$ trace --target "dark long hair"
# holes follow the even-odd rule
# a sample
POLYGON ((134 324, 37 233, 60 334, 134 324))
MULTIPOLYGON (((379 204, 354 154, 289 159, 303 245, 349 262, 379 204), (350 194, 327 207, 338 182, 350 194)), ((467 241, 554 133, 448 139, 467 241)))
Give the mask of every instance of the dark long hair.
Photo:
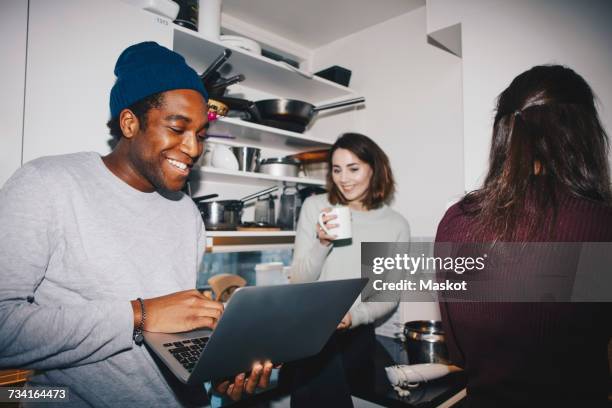
POLYGON ((379 208, 384 204, 388 204, 392 200, 395 189, 395 183, 388 157, 380 147, 372 140, 366 136, 358 133, 345 133, 338 138, 330 150, 328 157, 329 170, 327 176, 328 196, 331 204, 339 204, 346 205, 347 201, 333 181, 332 174, 333 170, 332 159, 334 152, 338 149, 344 149, 350 151, 362 161, 366 163, 371 167, 373 172, 369 187, 363 202, 364 207, 369 210, 379 208))
POLYGON ((470 193, 461 202, 464 211, 477 215, 477 236, 484 234, 493 235, 495 240, 525 240, 533 236, 536 226, 518 229, 518 222, 521 218, 550 215, 555 221, 559 194, 563 190, 576 196, 609 204, 611 199, 610 180, 607 156, 609 145, 607 135, 600 122, 591 88, 581 76, 567 67, 556 65, 534 67, 516 77, 498 98, 489 161, 489 170, 482 188, 470 193))

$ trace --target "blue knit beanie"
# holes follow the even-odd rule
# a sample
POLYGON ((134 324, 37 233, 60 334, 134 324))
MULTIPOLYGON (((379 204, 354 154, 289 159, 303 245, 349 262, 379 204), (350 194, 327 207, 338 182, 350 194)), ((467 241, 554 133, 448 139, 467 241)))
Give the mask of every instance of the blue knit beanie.
POLYGON ((143 42, 131 46, 124 50, 116 62, 114 73, 117 79, 110 93, 110 104, 111 118, 117 117, 123 109, 127 108, 138 101, 156 93, 177 89, 191 89, 200 92, 208 101, 208 95, 196 71, 189 67, 182 56, 175 52, 154 42, 143 42))

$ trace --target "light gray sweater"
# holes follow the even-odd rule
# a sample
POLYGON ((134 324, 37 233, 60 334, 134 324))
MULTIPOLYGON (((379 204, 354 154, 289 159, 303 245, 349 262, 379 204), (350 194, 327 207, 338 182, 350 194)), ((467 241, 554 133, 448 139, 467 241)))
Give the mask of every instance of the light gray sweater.
MULTIPOLYGON (((318 221, 318 216, 324 207, 332 207, 327 198, 326 194, 308 197, 302 207, 300 214, 295 242, 295 248, 291 271, 291 282, 307 282, 319 280, 330 280, 356 278, 361 277, 361 242, 410 242, 409 224, 404 217, 387 206, 368 211, 351 211, 352 219, 352 244, 345 246, 325 246, 321 244, 317 237, 316 225, 318 221)), ((391 313, 396 307, 399 302, 361 302, 361 295, 355 302, 350 310, 353 328, 363 324, 373 323, 380 318, 391 313)))
POLYGON ((65 385, 70 387, 70 403, 57 406, 177 406, 179 402, 145 347, 136 346, 132 341, 133 313, 129 300, 139 297, 148 298, 193 288, 205 245, 204 225, 194 202, 181 193, 163 195, 137 191, 111 173, 96 153, 78 153, 38 159, 25 165, 10 178, 0 192, 0 368, 31 368, 37 370, 31 382, 35 385, 65 385))

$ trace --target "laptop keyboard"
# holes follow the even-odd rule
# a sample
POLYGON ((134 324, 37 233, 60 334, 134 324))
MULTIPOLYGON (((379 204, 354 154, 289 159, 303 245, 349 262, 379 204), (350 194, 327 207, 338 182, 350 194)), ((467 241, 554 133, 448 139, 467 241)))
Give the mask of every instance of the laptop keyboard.
POLYGON ((187 371, 191 373, 197 362, 204 348, 210 337, 200 337, 186 340, 162 344, 177 360, 187 371))

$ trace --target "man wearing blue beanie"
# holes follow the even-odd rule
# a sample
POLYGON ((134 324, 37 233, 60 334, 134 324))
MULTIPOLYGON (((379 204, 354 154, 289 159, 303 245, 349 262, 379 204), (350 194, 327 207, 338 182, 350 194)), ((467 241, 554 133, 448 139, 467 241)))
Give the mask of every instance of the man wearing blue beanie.
MULTIPOLYGON (((113 151, 104 158, 92 151, 37 159, 26 164, 14 174, 0 191, 0 309, 0 367, 36 369, 30 381, 33 385, 68 386, 68 401, 62 401, 60 406, 174 406, 200 404, 200 398, 185 400, 185 395, 206 396, 203 387, 188 391, 154 360, 142 343, 142 330, 173 333, 207 327, 214 328, 223 310, 222 305, 207 298, 195 289, 196 277, 205 246, 205 230, 199 211, 191 199, 181 192, 192 167, 202 152, 207 124, 207 94, 197 74, 180 55, 153 42, 144 42, 127 48, 118 58, 115 69, 116 81, 110 93, 110 133, 117 139, 113 151)), ((271 363, 257 364, 248 378, 243 375, 217 385, 217 391, 239 400, 243 392, 252 394, 257 386, 266 386, 272 369, 271 363)))

